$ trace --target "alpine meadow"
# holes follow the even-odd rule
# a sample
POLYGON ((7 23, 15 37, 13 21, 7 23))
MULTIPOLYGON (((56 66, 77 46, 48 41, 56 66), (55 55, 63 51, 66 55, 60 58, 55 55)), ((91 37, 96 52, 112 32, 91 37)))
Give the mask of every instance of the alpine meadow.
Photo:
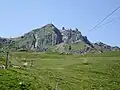
POLYGON ((120 2, 119 0, 90 0, 53 0, 21 0, 14 1, 5 0, 0 2, 0 66, 0 90, 120 90, 120 34, 120 6, 117 6, 120 2))

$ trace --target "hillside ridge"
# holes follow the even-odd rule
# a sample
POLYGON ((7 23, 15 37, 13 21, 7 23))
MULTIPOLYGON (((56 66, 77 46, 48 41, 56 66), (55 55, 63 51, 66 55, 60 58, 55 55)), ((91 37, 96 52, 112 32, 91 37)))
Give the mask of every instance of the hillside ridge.
POLYGON ((93 43, 88 40, 87 36, 83 36, 82 34, 77 28, 73 30, 74 29, 65 29, 63 26, 62 29, 59 29, 52 24, 48 24, 40 28, 35 29, 19 37, 15 38, 8 39, 4 38, 0 38, 0 47, 4 47, 8 46, 9 49, 20 50, 25 50, 30 51, 28 50, 35 51, 52 51, 54 50, 62 52, 69 52, 69 48, 67 47, 71 46, 71 52, 73 53, 77 53, 82 54, 80 53, 95 52, 112 51, 116 51, 120 50, 120 48, 116 46, 113 47, 105 44, 101 42, 97 43, 93 43), (60 49, 62 48, 63 50, 60 49), (62 46, 61 44, 62 42, 62 46), (57 46, 57 50, 56 48, 57 46))

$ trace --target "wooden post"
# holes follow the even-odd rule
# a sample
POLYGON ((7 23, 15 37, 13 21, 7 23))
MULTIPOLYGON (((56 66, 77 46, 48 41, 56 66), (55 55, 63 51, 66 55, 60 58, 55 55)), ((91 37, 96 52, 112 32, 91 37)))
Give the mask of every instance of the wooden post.
POLYGON ((59 90, 58 87, 60 80, 63 80, 59 77, 57 77, 56 80, 56 89, 54 90, 59 90))
POLYGON ((31 60, 31 67, 33 67, 33 60, 31 60))
POLYGON ((54 90, 58 90, 58 80, 56 84, 56 89, 54 90))
POLYGON ((69 47, 69 53, 72 54, 71 49, 71 44, 69 47))
POLYGON ((10 52, 7 52, 6 57, 5 65, 5 69, 9 68, 8 67, 8 53, 10 52))

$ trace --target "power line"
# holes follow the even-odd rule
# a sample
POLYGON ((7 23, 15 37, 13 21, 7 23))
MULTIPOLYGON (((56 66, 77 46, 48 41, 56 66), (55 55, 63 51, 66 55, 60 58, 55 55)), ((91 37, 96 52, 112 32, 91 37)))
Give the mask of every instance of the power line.
POLYGON ((115 21, 119 19, 120 19, 120 17, 116 17, 118 18, 115 18, 109 21, 102 25, 106 25, 115 21))
POLYGON ((118 18, 115 18, 105 23, 98 27, 101 27, 107 25, 116 21, 120 19, 120 17, 116 17, 118 18))
POLYGON ((114 10, 102 20, 96 25, 91 29, 88 31, 91 31, 95 29, 97 27, 109 17, 119 9, 120 9, 120 6, 118 7, 114 10))
MULTIPOLYGON (((120 19, 120 17, 117 18, 112 20, 102 25, 106 25, 112 23, 112 24, 116 22, 114 21, 118 21, 116 20, 120 19)), ((106 30, 106 29, 105 27, 102 31, 106 30)))

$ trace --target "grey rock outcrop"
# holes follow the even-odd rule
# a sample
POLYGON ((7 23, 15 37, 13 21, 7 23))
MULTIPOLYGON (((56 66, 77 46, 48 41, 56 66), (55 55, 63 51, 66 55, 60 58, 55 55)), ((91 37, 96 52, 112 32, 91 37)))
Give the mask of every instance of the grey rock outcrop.
POLYGON ((36 29, 28 33, 27 33, 23 36, 22 37, 15 40, 18 47, 20 48, 24 46, 25 46, 26 49, 31 50, 35 50, 42 51, 47 49, 47 47, 52 46, 53 46, 62 42, 62 36, 60 31, 52 24, 48 24, 46 25, 41 28, 36 29))
POLYGON ((95 52, 112 51, 116 51, 120 50, 120 48, 116 46, 114 47, 105 44, 101 42, 97 43, 92 43, 88 40, 87 36, 83 36, 81 32, 76 28, 75 30, 70 29, 66 29, 64 26, 61 31, 52 24, 48 24, 40 28, 35 29, 28 33, 27 33, 20 37, 8 39, 4 38, 0 38, 0 47, 4 47, 8 46, 10 49, 15 48, 15 50, 30 51, 28 50, 37 51, 46 51, 50 49, 55 50, 59 50, 59 52, 68 52, 69 50, 67 51, 66 47, 69 47, 71 44, 71 53, 83 54, 89 52, 95 52))
POLYGON ((66 43, 73 43, 79 40, 83 40, 83 37, 80 31, 77 31, 70 29, 66 30, 61 30, 62 36, 63 36, 62 40, 66 43))

